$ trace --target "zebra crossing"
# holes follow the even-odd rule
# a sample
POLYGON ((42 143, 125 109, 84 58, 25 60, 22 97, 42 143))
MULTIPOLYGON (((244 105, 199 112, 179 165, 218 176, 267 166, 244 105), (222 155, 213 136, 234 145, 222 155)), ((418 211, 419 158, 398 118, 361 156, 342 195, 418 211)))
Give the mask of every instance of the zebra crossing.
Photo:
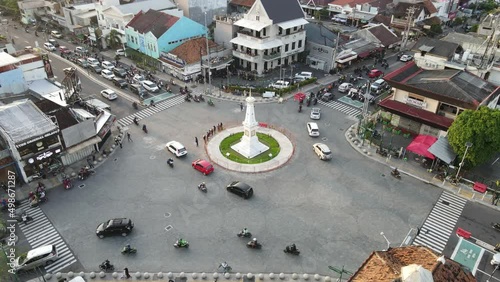
POLYGON ((442 253, 446 245, 449 238, 452 233, 465 205, 467 200, 453 194, 444 191, 438 200, 422 226, 412 245, 419 245, 426 246, 439 253, 442 253))
POLYGON ((135 113, 126 117, 122 118, 118 120, 118 124, 123 127, 127 126, 133 123, 134 116, 140 120, 144 119, 157 113, 169 108, 180 104, 184 102, 184 96, 179 95, 160 102, 154 106, 150 106, 135 113))
POLYGON ((56 245, 59 258, 51 264, 45 267, 45 271, 52 273, 58 272, 76 262, 77 260, 58 232, 40 208, 41 207, 30 207, 29 201, 25 201, 18 207, 25 211, 29 217, 33 218, 33 221, 29 221, 28 224, 19 223, 19 228, 23 233, 32 249, 35 248, 48 245, 56 245))
POLYGON ((361 113, 361 109, 355 108, 343 103, 335 101, 326 102, 322 101, 318 101, 319 103, 320 104, 331 108, 353 117, 357 117, 361 113))

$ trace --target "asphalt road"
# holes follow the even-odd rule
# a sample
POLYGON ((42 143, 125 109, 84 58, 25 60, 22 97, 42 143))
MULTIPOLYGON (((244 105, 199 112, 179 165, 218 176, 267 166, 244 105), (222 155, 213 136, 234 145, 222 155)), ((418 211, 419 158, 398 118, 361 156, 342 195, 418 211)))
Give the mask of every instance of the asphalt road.
POLYGON ((308 111, 298 114, 294 103, 257 105, 256 114, 258 121, 284 126, 292 133, 296 151, 289 164, 273 172, 262 174, 243 174, 225 171, 217 167, 215 173, 206 177, 190 168, 190 161, 205 155, 201 147, 194 147, 194 136, 200 138, 212 126, 220 122, 226 125, 240 123, 244 117, 237 103, 217 102, 216 107, 195 103, 183 103, 144 120, 151 133, 146 136, 134 125, 130 129, 134 143, 127 143, 88 180, 84 188, 51 192, 51 201, 58 205, 45 205, 43 209, 76 254, 85 270, 95 270, 104 259, 110 259, 116 266, 145 271, 214 271, 220 261, 228 261, 237 272, 289 272, 328 273, 328 265, 339 266, 344 265, 353 272, 373 249, 385 249, 386 243, 380 232, 384 232, 394 246, 399 246, 411 227, 419 226, 425 218, 441 191, 433 186, 428 186, 408 177, 400 181, 388 176, 390 169, 372 163, 354 151, 343 137, 343 132, 355 121, 336 111, 325 108, 319 124, 322 136, 333 151, 334 159, 330 162, 322 162, 312 153, 312 143, 320 141, 307 136, 305 125, 309 120, 308 111), (135 223, 134 231, 126 238, 119 237, 98 239, 94 232, 99 223, 113 217, 130 217, 135 223), (234 179, 245 181, 255 188, 255 197, 247 201, 226 193, 224 187, 234 179), (186 145, 189 152, 186 158, 175 160, 175 169, 170 169, 165 162, 170 155, 164 149, 165 143, 174 139, 186 145), (248 250, 245 246, 247 240, 236 237, 236 233, 245 226, 264 244, 261 251, 248 250), (282 251, 285 245, 295 242, 302 253, 299 257, 286 256, 282 251), (127 242, 139 249, 137 256, 125 257, 118 251, 127 242), (177 237, 183 237, 190 242, 189 250, 172 248, 177 237), (208 194, 200 193, 195 186, 204 180, 207 184, 208 194))

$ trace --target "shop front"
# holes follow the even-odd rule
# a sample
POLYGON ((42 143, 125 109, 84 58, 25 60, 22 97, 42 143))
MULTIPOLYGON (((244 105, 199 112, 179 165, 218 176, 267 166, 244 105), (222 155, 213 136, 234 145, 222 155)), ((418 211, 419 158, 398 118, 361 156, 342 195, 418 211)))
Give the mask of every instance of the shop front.
POLYGON ((116 120, 116 116, 113 115, 108 112, 105 111, 104 110, 97 120, 96 123, 97 133, 98 137, 101 138, 102 141, 99 142, 98 145, 99 150, 101 150, 104 144, 111 134, 111 129, 114 124, 115 124, 116 120))
POLYGON ((62 147, 57 132, 42 138, 42 139, 23 144, 16 145, 17 152, 18 152, 21 159, 19 162, 19 166, 22 171, 23 177, 27 182, 33 178, 33 176, 37 175, 44 177, 48 174, 53 172, 63 165, 60 159, 60 154, 62 151, 62 147))

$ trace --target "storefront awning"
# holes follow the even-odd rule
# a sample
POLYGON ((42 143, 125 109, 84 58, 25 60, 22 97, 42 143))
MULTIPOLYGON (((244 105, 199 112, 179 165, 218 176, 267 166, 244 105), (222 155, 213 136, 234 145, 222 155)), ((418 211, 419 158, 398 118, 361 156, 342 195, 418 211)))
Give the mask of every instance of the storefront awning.
POLYGON ((259 31, 268 26, 270 24, 257 21, 254 21, 246 19, 241 19, 234 23, 234 25, 246 28, 253 30, 259 31))
POLYGON ((432 153, 428 152, 428 150, 437 140, 437 138, 433 136, 427 135, 419 135, 407 146, 407 150, 417 154, 431 159, 435 159, 435 157, 432 153))
POLYGON ((76 153, 77 152, 87 147, 98 143, 102 141, 102 140, 99 136, 95 136, 87 140, 69 148, 67 148, 66 152, 70 154, 76 153))
POLYGON ((353 60, 357 58, 358 57, 357 54, 352 54, 350 55, 345 57, 339 58, 335 61, 338 63, 343 64, 353 60))
POLYGON ((230 41, 231 43, 239 45, 253 49, 262 50, 264 50, 282 46, 283 44, 281 40, 277 39, 276 39, 262 43, 260 43, 256 40, 249 40, 245 38, 241 37, 235 37, 230 41))
POLYGON ((296 19, 280 23, 278 23, 278 26, 285 30, 294 27, 304 25, 309 23, 308 21, 303 18, 299 18, 301 19, 296 19))
POLYGON ((441 160, 448 164, 451 164, 455 159, 457 155, 453 150, 450 145, 448 141, 447 137, 439 137, 439 139, 427 150, 441 160))

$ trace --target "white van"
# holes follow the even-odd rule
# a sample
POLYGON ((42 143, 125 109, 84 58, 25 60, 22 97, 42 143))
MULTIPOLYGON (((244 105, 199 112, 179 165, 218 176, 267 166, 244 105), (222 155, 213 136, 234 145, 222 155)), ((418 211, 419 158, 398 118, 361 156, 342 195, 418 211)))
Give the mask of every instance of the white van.
POLYGON ((308 122, 307 125, 307 129, 310 137, 316 137, 320 135, 319 130, 317 123, 313 122, 308 122))
POLYGON ((303 72, 299 73, 296 73, 294 78, 298 80, 303 81, 309 79, 310 79, 314 76, 312 76, 312 72, 303 72))
POLYGON ((59 258, 57 250, 56 245, 47 245, 49 246, 44 246, 31 250, 27 253, 26 257, 22 256, 18 257, 15 262, 14 269, 17 272, 21 270, 28 270, 39 266, 43 266, 51 264, 59 258))

